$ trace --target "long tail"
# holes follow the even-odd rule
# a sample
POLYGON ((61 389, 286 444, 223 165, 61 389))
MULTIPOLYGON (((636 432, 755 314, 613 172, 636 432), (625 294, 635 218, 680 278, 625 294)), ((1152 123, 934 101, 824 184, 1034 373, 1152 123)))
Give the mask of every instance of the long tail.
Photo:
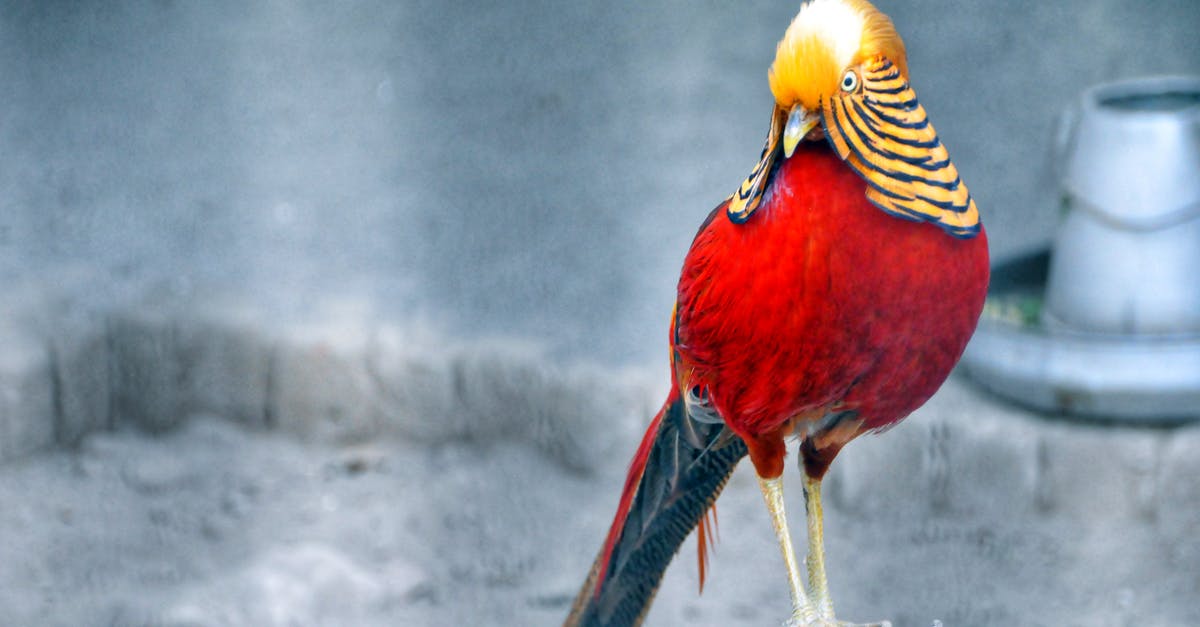
MULTIPOLYGON (((745 444, 721 423, 690 417, 677 389, 673 389, 665 404, 650 425, 631 464, 615 518, 605 543, 578 595, 563 627, 623 627, 640 625, 653 599, 667 566, 691 530, 703 521, 739 460, 747 454, 745 444)), ((705 539, 701 529, 702 566, 705 539)))

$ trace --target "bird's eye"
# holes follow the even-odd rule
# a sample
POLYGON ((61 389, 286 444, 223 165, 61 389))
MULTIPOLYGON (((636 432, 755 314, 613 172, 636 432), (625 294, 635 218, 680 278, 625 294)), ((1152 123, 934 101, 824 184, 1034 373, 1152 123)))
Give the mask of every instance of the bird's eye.
POLYGON ((842 79, 841 84, 842 90, 846 92, 852 92, 858 87, 858 77, 854 70, 847 70, 842 79))

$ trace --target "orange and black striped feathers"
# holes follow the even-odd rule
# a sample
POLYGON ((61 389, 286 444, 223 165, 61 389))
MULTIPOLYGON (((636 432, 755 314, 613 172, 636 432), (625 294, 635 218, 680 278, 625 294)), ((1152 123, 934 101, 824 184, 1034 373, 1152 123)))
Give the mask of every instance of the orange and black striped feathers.
POLYGON ((890 19, 865 0, 812 0, 803 6, 780 42, 768 76, 775 103, 767 141, 757 166, 729 199, 728 217, 739 224, 747 221, 769 194, 773 172, 783 160, 785 127, 790 117, 820 115, 820 126, 809 139, 819 139, 822 133, 837 155, 867 182, 866 196, 875 206, 896 217, 933 223, 957 238, 969 238, 980 232, 979 212, 908 82, 906 50, 890 19))
POLYGON ((868 182, 867 198, 874 204, 890 214, 911 220, 933 222, 955 237, 971 237, 980 231, 980 217, 975 204, 911 88, 897 67, 885 58, 878 58, 863 65, 861 78, 856 91, 830 97, 822 105, 822 123, 826 136, 838 155, 868 182))

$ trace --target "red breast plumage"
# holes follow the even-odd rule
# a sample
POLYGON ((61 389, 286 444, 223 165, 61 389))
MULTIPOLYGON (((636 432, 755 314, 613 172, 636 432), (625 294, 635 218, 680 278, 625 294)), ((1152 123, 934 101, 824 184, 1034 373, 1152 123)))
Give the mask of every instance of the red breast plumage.
POLYGON ((978 320, 987 286, 988 264, 986 234, 964 239, 951 237, 931 223, 904 220, 885 213, 866 199, 864 180, 823 143, 808 143, 778 167, 761 207, 742 225, 724 218, 722 205, 700 230, 686 258, 679 282, 675 333, 676 373, 681 389, 701 388, 734 431, 744 438, 777 431, 792 417, 851 410, 863 418, 863 430, 881 428, 904 417, 931 397, 958 360, 978 320))

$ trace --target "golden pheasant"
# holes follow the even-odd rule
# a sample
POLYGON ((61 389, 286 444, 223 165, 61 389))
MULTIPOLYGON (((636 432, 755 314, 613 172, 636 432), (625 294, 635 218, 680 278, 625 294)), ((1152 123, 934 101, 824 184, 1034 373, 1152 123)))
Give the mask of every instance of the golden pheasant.
POLYGON ((905 48, 890 19, 865 0, 813 0, 803 5, 781 40, 768 76, 774 103, 767 141, 757 165, 735 193, 718 206, 701 226, 684 261, 670 330, 672 389, 634 456, 611 530, 565 624, 570 625, 633 625, 641 622, 665 569, 686 535, 699 524, 702 586, 707 514, 738 460, 750 455, 783 554, 793 609, 788 625, 848 625, 835 620, 824 568, 821 480, 840 449, 859 435, 889 427, 917 409, 938 389, 962 354, 981 312, 989 276, 987 243, 976 206, 909 83, 905 48), (795 557, 785 516, 781 479, 788 437, 798 438, 808 521, 807 587, 795 557))

